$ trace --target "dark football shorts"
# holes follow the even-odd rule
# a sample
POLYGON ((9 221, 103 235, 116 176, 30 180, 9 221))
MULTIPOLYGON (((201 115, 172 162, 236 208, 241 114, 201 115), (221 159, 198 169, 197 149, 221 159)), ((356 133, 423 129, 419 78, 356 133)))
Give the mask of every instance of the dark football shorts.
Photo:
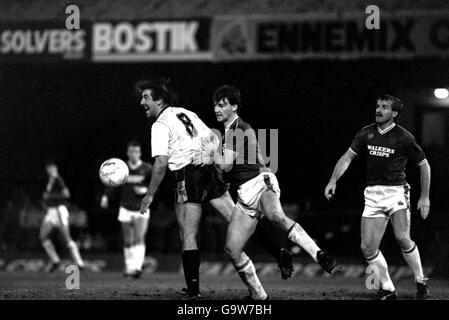
POLYGON ((212 164, 210 165, 200 166, 188 165, 180 170, 174 171, 175 183, 175 203, 181 204, 186 202, 197 203, 201 203, 221 197, 227 191, 227 187, 219 170, 212 164))

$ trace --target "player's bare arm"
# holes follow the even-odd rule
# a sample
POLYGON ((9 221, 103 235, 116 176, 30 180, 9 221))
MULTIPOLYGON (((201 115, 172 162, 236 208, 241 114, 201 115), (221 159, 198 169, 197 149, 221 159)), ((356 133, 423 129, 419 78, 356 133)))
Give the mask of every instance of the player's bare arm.
POLYGON ((140 211, 143 214, 148 210, 154 198, 154 196, 158 189, 160 184, 165 176, 167 170, 168 164, 168 156, 162 155, 158 155, 160 156, 156 156, 155 161, 153 168, 151 180, 146 196, 143 198, 140 211))
POLYGON ((342 155, 342 156, 338 161, 334 169, 331 177, 325 189, 325 196, 327 200, 331 200, 336 190, 336 184, 340 177, 345 173, 352 161, 356 156, 354 152, 349 149, 342 155))
POLYGON ((417 208, 420 212, 423 219, 426 219, 429 213, 430 208, 430 204, 429 193, 430 189, 431 171, 429 163, 426 161, 420 165, 420 174, 421 194, 418 203, 417 208))

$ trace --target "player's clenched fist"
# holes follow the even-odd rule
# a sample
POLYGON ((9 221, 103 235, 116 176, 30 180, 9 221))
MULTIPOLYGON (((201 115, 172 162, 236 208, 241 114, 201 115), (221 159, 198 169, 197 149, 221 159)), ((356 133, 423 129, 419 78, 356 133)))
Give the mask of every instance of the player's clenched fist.
POLYGON ((336 187, 336 183, 332 181, 330 181, 326 187, 325 190, 325 196, 327 200, 331 200, 333 197, 335 193, 336 187))

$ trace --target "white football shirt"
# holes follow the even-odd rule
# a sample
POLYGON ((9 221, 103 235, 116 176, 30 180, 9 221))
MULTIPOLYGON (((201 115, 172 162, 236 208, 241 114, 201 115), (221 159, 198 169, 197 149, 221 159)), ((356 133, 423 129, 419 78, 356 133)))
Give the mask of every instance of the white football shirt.
POLYGON ((171 171, 179 170, 192 162, 194 154, 201 149, 201 139, 210 135, 211 131, 195 113, 184 108, 172 107, 167 107, 159 116, 157 120, 153 123, 151 130, 151 134, 152 156, 155 157, 160 155, 164 155, 168 156, 168 166, 171 171))

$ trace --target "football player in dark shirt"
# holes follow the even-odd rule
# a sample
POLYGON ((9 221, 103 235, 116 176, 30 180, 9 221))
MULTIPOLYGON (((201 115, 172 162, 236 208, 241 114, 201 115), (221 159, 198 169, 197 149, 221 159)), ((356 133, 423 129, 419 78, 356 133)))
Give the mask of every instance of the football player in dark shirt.
POLYGON ((44 204, 46 208, 46 214, 41 224, 40 233, 40 240, 42 245, 50 259, 51 264, 48 270, 50 272, 56 271, 60 264, 60 259, 52 242, 49 237, 50 233, 55 229, 59 230, 66 245, 70 252, 73 261, 77 264, 80 269, 84 269, 85 266, 80 254, 77 244, 73 240, 70 234, 69 225, 69 213, 66 206, 69 198, 70 198, 70 192, 62 178, 59 174, 57 165, 53 161, 49 161, 46 165, 46 170, 48 177, 48 182, 43 195, 44 204))
POLYGON ((277 227, 285 232, 286 237, 301 247, 328 272, 332 273, 336 266, 336 262, 317 246, 313 240, 300 225, 285 215, 280 202, 280 190, 277 179, 273 172, 265 166, 263 158, 260 153, 256 135, 251 126, 240 118, 237 113, 241 103, 241 95, 239 90, 233 86, 225 85, 218 88, 213 95, 214 108, 217 121, 224 125, 224 132, 221 151, 214 155, 214 161, 223 170, 225 181, 230 183, 232 188, 237 189, 238 198, 228 229, 225 249, 241 278, 247 286, 250 292, 250 297, 254 299, 262 299, 267 296, 261 285, 255 287, 245 275, 246 262, 242 258, 243 249, 255 230, 260 219, 264 216, 277 227))
POLYGON ((413 271, 417 288, 416 299, 427 299, 429 295, 426 278, 423 273, 418 246, 410 239, 410 187, 406 180, 405 171, 406 165, 409 161, 420 168, 421 182, 421 193, 417 207, 423 219, 428 216, 430 204, 429 196, 430 182, 430 168, 423 151, 416 141, 413 135, 395 122, 403 107, 401 100, 391 95, 382 95, 377 99, 376 112, 376 123, 364 127, 355 137, 350 147, 337 163, 329 182, 325 189, 325 197, 329 200, 334 196, 338 179, 343 175, 356 155, 365 155, 367 162, 367 185, 364 192, 365 200, 365 207, 362 215, 361 230, 361 249, 368 264, 376 268, 379 272, 379 285, 376 299, 397 299, 397 293, 389 275, 387 263, 379 248, 383 235, 390 219, 395 236, 402 251, 404 258, 413 271))
MULTIPOLYGON (((140 204, 147 191, 147 187, 152 173, 152 165, 141 160, 141 147, 138 141, 132 141, 128 143, 127 150, 129 174, 127 181, 121 188, 120 205, 118 219, 122 225, 122 229, 124 242, 124 256, 125 268, 124 277, 140 278, 142 272, 142 267, 144 263, 146 246, 145 242, 150 214, 149 209, 143 214, 140 213, 140 204)), ((107 189, 101 200, 101 204, 102 208, 108 208, 108 199, 111 189, 107 189)))

